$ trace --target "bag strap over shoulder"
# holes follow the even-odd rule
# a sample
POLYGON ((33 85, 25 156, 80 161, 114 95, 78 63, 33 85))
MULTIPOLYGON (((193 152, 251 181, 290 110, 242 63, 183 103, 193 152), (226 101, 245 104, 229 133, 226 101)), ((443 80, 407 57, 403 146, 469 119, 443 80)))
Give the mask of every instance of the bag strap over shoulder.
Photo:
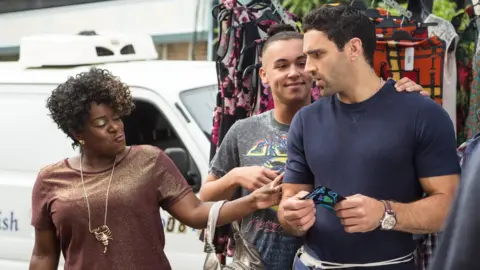
POLYGON ((215 251, 215 247, 213 241, 214 236, 216 227, 217 227, 217 222, 220 210, 223 205, 223 204, 227 201, 223 200, 222 201, 218 201, 214 203, 210 209, 209 214, 206 231, 206 235, 207 234, 205 239, 207 244, 209 248, 211 248, 215 251))

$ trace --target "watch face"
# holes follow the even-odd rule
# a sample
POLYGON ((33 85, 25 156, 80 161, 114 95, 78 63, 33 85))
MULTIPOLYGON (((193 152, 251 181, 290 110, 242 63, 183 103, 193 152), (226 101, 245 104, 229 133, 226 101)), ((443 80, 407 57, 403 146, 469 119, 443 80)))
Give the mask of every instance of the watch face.
POLYGON ((396 224, 396 220, 395 217, 391 215, 387 215, 383 221, 382 222, 382 229, 386 230, 390 230, 394 228, 396 224))

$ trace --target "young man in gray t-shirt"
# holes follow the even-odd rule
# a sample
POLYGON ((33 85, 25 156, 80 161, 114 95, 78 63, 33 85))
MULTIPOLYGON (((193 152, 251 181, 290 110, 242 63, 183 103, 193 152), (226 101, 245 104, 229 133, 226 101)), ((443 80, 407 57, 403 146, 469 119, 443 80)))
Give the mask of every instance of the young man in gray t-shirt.
MULTIPOLYGON (((211 163, 210 172, 220 178, 236 168, 249 168, 253 174, 249 176, 257 178, 253 181, 245 178, 249 175, 238 175, 239 182, 245 182, 239 190, 239 196, 244 196, 259 187, 275 178, 284 169, 287 158, 286 146, 287 136, 289 126, 279 123, 273 118, 273 110, 259 115, 238 121, 234 124, 228 132, 211 163)), ((299 238, 285 234, 277 219, 277 207, 256 211, 243 218, 240 224, 241 232, 245 239, 255 246, 261 255, 266 269, 287 269, 291 268, 294 256, 301 243, 299 238)))

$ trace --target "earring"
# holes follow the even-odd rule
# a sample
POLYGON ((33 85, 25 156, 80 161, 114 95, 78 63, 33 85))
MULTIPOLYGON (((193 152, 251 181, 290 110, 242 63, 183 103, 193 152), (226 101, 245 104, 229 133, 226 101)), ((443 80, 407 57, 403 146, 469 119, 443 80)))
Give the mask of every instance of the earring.
POLYGON ((86 144, 85 143, 85 141, 83 140, 79 140, 79 143, 82 145, 86 144))

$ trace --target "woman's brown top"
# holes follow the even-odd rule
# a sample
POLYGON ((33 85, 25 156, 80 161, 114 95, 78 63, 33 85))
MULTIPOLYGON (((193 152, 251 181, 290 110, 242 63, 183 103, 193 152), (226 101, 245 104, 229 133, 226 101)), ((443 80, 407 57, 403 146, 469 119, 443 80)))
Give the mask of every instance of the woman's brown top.
MULTIPOLYGON (((109 195, 107 224, 111 230, 113 239, 109 241, 107 254, 103 254, 104 247, 89 230, 87 205, 79 171, 70 167, 67 159, 43 168, 40 172, 33 189, 32 204, 32 224, 36 229, 55 230, 65 259, 65 269, 70 270, 96 269, 129 270, 167 270, 171 268, 164 252, 165 238, 159 208, 167 209, 176 202, 192 191, 187 183, 171 160, 160 149, 150 146, 132 146, 125 157, 117 162, 111 184, 109 195)), ((104 224, 106 192, 111 173, 111 168, 101 172, 84 172, 85 185, 89 198, 92 221, 92 229, 104 224)))

